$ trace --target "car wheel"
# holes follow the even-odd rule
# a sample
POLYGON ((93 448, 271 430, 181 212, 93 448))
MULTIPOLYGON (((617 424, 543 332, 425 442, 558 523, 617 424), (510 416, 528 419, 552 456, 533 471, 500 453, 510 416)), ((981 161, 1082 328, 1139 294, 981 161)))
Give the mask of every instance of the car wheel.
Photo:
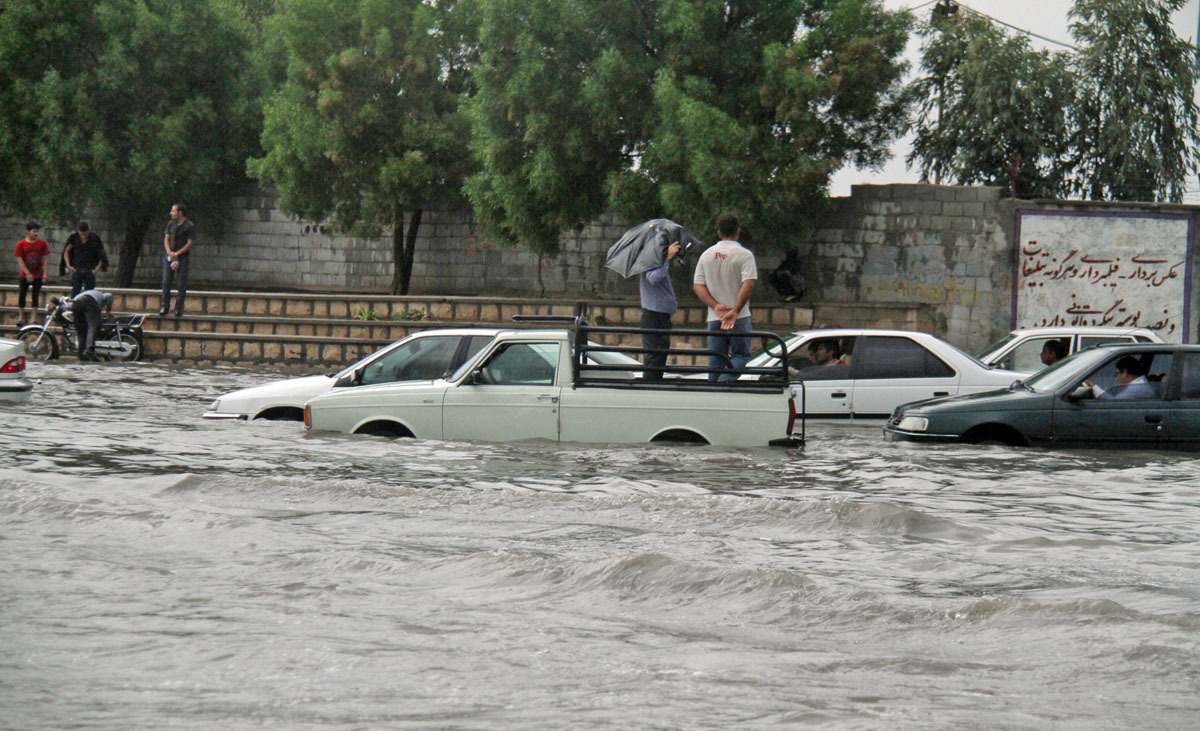
POLYGON ((963 441, 972 444, 1017 447, 1028 446, 1028 442, 1020 433, 1008 426, 992 424, 974 428, 963 435, 963 441))

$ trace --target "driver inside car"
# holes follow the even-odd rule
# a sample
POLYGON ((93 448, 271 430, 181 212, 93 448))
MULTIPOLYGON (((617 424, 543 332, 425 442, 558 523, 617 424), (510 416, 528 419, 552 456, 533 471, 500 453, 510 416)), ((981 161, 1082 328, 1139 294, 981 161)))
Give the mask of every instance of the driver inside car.
POLYGON ((1130 355, 1119 358, 1115 363, 1116 371, 1116 385, 1107 390, 1090 380, 1085 380, 1083 385, 1091 387, 1093 396, 1097 399, 1147 400, 1159 398, 1158 384, 1150 383, 1146 376, 1147 369, 1141 360, 1134 356, 1130 355))

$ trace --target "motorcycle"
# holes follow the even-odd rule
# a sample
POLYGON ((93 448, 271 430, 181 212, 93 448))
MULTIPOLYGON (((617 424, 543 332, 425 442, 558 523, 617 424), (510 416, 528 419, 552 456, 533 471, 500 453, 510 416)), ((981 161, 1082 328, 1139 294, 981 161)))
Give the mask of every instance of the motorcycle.
MULTIPOLYGON (((29 360, 44 361, 57 359, 62 352, 79 354, 80 350, 74 325, 70 296, 51 297, 46 305, 47 317, 43 325, 30 324, 20 328, 18 338, 25 343, 26 356, 29 360), (51 328, 56 325, 62 332, 56 337, 51 328)), ((98 358, 105 360, 138 361, 144 349, 144 338, 142 327, 145 315, 135 314, 125 316, 102 318, 95 344, 95 352, 98 358)))

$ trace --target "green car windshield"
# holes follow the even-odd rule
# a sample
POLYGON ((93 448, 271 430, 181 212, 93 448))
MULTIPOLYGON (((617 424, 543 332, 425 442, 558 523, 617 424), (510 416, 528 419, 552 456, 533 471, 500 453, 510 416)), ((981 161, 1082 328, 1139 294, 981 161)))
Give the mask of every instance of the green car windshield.
POLYGON ((1066 385, 1083 377, 1092 371, 1099 363, 1109 356, 1111 351, 1101 348, 1095 348, 1079 352, 1047 368, 1024 380, 1024 384, 1035 392, 1044 393, 1054 392, 1066 385))

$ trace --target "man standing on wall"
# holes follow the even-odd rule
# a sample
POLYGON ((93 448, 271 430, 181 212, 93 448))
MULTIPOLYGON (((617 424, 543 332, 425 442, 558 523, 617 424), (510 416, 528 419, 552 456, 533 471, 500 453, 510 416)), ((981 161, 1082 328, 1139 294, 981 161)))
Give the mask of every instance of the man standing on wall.
POLYGON ((727 368, 730 362, 735 370, 743 368, 750 358, 750 339, 731 334, 751 330, 752 319, 748 303, 757 280, 756 262, 752 253, 737 242, 741 232, 738 219, 733 213, 723 213, 717 220, 718 243, 706 250, 699 258, 693 280, 693 289, 699 299, 708 306, 707 329, 715 334, 708 336, 708 349, 726 357, 709 355, 709 381, 734 381, 738 376, 734 373, 717 374, 717 370, 727 368))
POLYGON ((66 241, 63 257, 67 270, 70 274, 72 288, 71 297, 78 295, 81 291, 94 289, 96 285, 95 275, 108 267, 109 263, 101 238, 91 230, 87 221, 80 221, 77 225, 77 230, 66 241))
POLYGON ((171 220, 168 224, 164 238, 165 257, 163 261, 162 280, 162 292, 158 314, 165 315, 170 308, 171 289, 175 274, 179 276, 174 316, 179 318, 184 313, 187 279, 191 249, 194 243, 194 223, 185 217, 183 204, 174 204, 170 212, 171 220))
MULTIPOLYGON (((642 273, 639 278, 639 286, 642 311, 640 328, 656 330, 671 330, 671 317, 677 311, 677 303, 670 276, 671 261, 678 255, 682 247, 678 241, 667 246, 664 262, 658 267, 642 273)), ((646 352, 644 358, 646 369, 642 376, 644 381, 661 381, 664 371, 655 369, 665 367, 667 359, 666 352, 646 352)), ((670 348, 670 335, 666 333, 642 333, 642 347, 649 351, 666 350, 670 348)))
POLYGON ((27 236, 17 242, 15 250, 19 271, 18 325, 26 324, 26 300, 30 288, 32 288, 32 305, 35 318, 38 312, 40 291, 43 283, 46 263, 50 256, 50 252, 47 242, 39 237, 40 225, 31 221, 27 226, 27 236))

